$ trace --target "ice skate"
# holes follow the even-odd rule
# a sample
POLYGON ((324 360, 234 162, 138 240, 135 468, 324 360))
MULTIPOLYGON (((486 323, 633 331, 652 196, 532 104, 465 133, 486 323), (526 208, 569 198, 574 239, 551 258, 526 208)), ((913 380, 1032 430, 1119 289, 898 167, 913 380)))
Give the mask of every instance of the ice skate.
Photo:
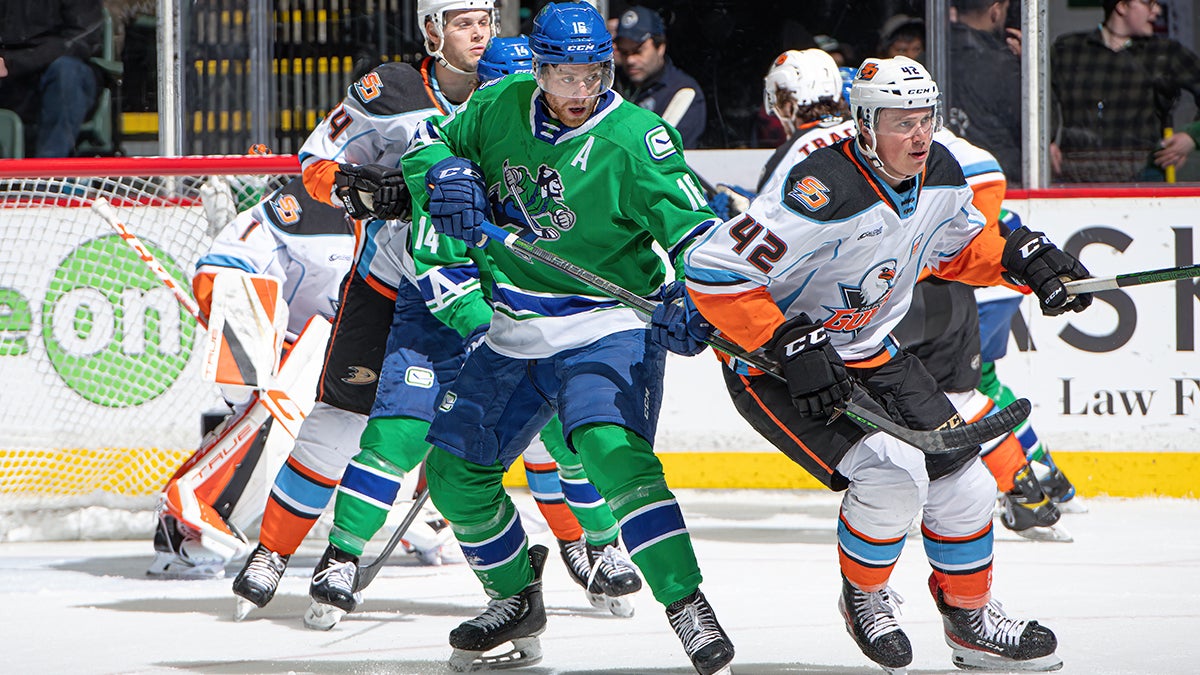
POLYGON ((318 630, 331 630, 345 614, 354 611, 361 599, 361 594, 353 592, 358 570, 358 557, 345 552, 330 543, 315 569, 310 586, 310 596, 313 601, 305 614, 304 621, 307 627, 318 630))
POLYGON ((235 621, 241 621, 255 608, 262 608, 270 601, 275 593, 282 575, 286 568, 290 555, 282 556, 267 549, 260 542, 249 557, 233 583, 233 590, 238 599, 234 617, 235 621))
POLYGON ((734 647, 731 641, 718 622, 713 610, 702 593, 697 589, 693 594, 668 606, 666 612, 670 624, 680 639, 685 652, 691 660, 696 671, 702 675, 729 675, 732 671, 730 665, 734 656, 734 647))
POLYGON ((523 667, 539 663, 543 656, 538 636, 546 629, 546 618, 542 595, 542 573, 548 550, 545 546, 536 545, 529 548, 529 559, 534 572, 534 581, 516 595, 490 601, 482 615, 463 623, 450 632, 449 641, 454 650, 449 661, 450 668, 456 672, 523 667), (500 654, 484 655, 507 642, 512 642, 513 649, 500 654))
POLYGON ((1063 662, 1055 653, 1057 641, 1053 632, 1034 621, 1023 621, 1010 618, 1005 615, 999 602, 993 599, 984 607, 972 610, 949 606, 944 602, 942 590, 937 586, 936 579, 931 575, 929 585, 943 618, 946 642, 952 649, 952 664, 963 670, 1029 671, 1043 672, 1061 669, 1063 662))
POLYGON ((1043 490, 1030 465, 1026 465, 1014 478, 1014 485, 1011 490, 1000 495, 1001 520, 1004 526, 1025 538, 1037 541, 1066 542, 1074 541, 1071 536, 1058 522, 1061 516, 1057 507, 1043 490))
POLYGON ((1047 452, 1040 460, 1029 460, 1031 465, 1038 480, 1046 494, 1057 506, 1060 512, 1064 514, 1072 514, 1087 513, 1087 508, 1077 496, 1075 488, 1062 471, 1056 466, 1047 452))
POLYGON ((869 593, 858 590, 843 577, 843 586, 838 605, 845 620, 847 630, 865 655, 889 673, 903 674, 912 660, 912 648, 909 640, 895 619, 896 610, 903 599, 889 588, 869 593))
POLYGON ((633 616, 635 609, 631 598, 627 597, 641 589, 642 581, 636 569, 623 552, 614 544, 599 546, 587 545, 585 537, 575 541, 559 540, 560 554, 573 580, 583 588, 590 604, 596 609, 606 609, 616 616, 625 617, 633 616))
POLYGON ((181 523, 170 514, 160 514, 154 538, 155 557, 146 571, 147 576, 168 579, 224 579, 226 559, 221 555, 205 548, 202 543, 199 532, 181 523))

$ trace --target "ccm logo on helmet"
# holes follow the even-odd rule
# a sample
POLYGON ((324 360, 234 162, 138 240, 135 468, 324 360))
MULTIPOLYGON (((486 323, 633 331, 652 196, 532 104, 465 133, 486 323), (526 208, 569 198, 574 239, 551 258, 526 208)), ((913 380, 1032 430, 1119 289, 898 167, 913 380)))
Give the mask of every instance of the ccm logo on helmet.
POLYGON ((933 92, 933 87, 925 87, 924 88, 914 89, 909 90, 906 94, 910 96, 915 95, 929 94, 933 92))
POLYGON ((590 44, 572 45, 567 45, 566 51, 570 52, 585 51, 591 51, 595 49, 595 45, 588 43, 590 44))

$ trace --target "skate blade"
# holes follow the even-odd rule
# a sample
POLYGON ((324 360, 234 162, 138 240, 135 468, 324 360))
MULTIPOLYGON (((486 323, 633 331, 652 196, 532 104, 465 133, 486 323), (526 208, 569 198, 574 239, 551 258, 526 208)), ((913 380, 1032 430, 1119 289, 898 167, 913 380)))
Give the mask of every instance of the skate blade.
POLYGON ((240 597, 236 597, 236 606, 235 606, 233 618, 235 622, 239 622, 248 617, 251 612, 259 608, 252 602, 240 597))
POLYGON ((1063 660, 1053 653, 1046 656, 1022 661, 1005 658, 981 652, 955 649, 952 656, 952 664, 961 670, 982 671, 1017 672, 1047 672, 1060 670, 1063 666, 1063 660))
POLYGON ((206 561, 198 564, 183 560, 173 554, 159 552, 146 571, 148 577, 160 579, 185 580, 220 579, 225 578, 225 566, 223 561, 206 561))
POLYGON ((543 655, 539 639, 535 636, 513 639, 513 649, 500 654, 487 655, 479 651, 454 649, 449 661, 450 668, 456 672, 471 672, 485 670, 500 670, 535 665, 541 662, 543 655))
POLYGON ((881 666, 884 672, 890 675, 907 675, 907 667, 892 668, 881 666))
POLYGON ((304 625, 308 628, 315 630, 328 631, 337 625, 346 612, 340 608, 323 604, 313 601, 305 612, 304 619, 304 625))
POLYGON ((1065 528, 1057 524, 1049 527, 1033 527, 1023 530, 1014 532, 1019 536, 1032 541, 1058 543, 1070 543, 1074 541, 1072 536, 1065 528))

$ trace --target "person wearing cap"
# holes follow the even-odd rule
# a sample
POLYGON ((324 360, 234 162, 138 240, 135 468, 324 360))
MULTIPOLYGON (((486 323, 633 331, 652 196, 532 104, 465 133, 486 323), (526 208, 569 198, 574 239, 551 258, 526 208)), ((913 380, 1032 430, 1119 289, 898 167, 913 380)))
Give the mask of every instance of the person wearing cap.
POLYGON ((666 53, 667 49, 664 22, 657 12, 642 6, 633 6, 619 17, 615 36, 616 55, 615 60, 626 85, 622 93, 628 100, 661 116, 679 131, 685 149, 698 147, 700 137, 706 126, 706 105, 704 95, 697 81, 674 64, 666 53))
POLYGON ((880 31, 879 56, 883 58, 892 58, 896 56, 904 56, 916 60, 921 60, 925 46, 925 28, 924 23, 921 19, 902 14, 896 14, 885 21, 880 31))
POLYGON ((1006 41, 1005 21, 1010 0, 953 0, 957 21, 950 24, 950 62, 948 125, 958 136, 989 151, 994 155, 1010 183, 1019 187, 1023 180, 1022 168, 1021 67, 1020 58, 1012 52, 1006 41))

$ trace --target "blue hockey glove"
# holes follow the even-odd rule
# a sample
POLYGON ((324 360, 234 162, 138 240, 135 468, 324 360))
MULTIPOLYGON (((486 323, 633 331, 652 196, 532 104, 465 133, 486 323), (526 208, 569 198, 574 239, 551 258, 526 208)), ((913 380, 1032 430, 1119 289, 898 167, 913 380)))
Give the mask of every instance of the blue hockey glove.
POLYGON ((469 246, 480 247, 486 244, 486 239, 479 226, 488 219, 490 211, 486 185, 481 168, 472 161, 457 157, 450 157, 436 163, 426 174, 426 185, 430 196, 429 207, 432 224, 437 232, 466 242, 469 246))
POLYGON ((1033 232, 1023 226, 1012 231, 1007 237, 1001 260, 1006 275, 1015 282, 1029 286, 1038 297, 1043 314, 1049 316, 1057 316, 1069 311, 1077 312, 1087 308, 1092 302, 1091 294, 1069 296, 1063 282, 1087 278, 1091 275, 1075 257, 1059 249, 1041 232, 1033 232))
POLYGON ((652 341, 665 347, 672 352, 686 356, 692 356, 702 352, 707 344, 703 341, 711 335, 712 327, 703 317, 692 302, 682 281, 675 281, 666 287, 663 302, 656 307, 651 317, 650 337, 652 341))
POLYGON ((780 326, 765 347, 780 363, 794 404, 801 415, 812 416, 820 415, 833 416, 835 407, 844 405, 851 395, 853 387, 844 362, 833 346, 823 326, 813 322, 806 314, 802 313, 780 326))
POLYGON ((709 208, 713 211, 716 216, 722 220, 727 220, 731 217, 730 208, 730 198, 728 194, 719 192, 714 194, 709 198, 707 203, 709 208))

